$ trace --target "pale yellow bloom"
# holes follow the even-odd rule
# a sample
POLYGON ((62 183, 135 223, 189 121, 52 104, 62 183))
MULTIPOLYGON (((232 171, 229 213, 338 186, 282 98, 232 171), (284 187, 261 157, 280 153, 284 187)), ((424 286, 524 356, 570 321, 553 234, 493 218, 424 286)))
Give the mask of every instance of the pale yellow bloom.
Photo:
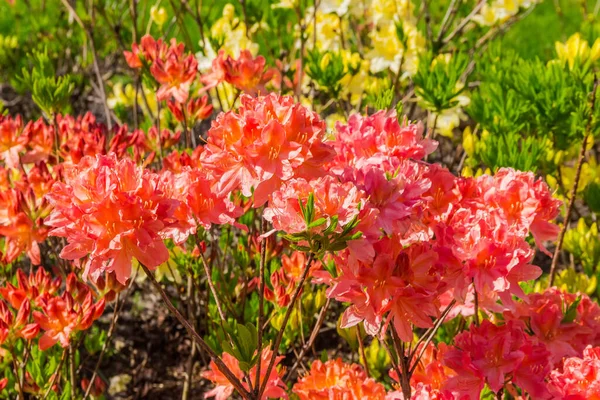
MULTIPOLYGON (((316 48, 322 50, 334 51, 342 49, 342 28, 346 33, 350 30, 346 19, 341 19, 338 15, 331 13, 324 13, 317 10, 316 17, 316 48)), ((315 31, 315 27, 312 21, 312 12, 310 9, 306 14, 311 16, 311 21, 308 21, 306 33, 309 39, 307 43, 308 46, 312 46, 313 42, 313 36, 315 31)))
POLYGON ((411 22, 415 22, 414 11, 415 7, 412 0, 371 0, 367 2, 367 10, 374 24, 383 24, 394 21, 411 22))
POLYGON ((166 11, 163 7, 159 7, 155 5, 151 7, 150 13, 152 21, 159 26, 163 26, 167 19, 167 15, 166 11))
MULTIPOLYGON (((107 103, 109 108, 113 109, 119 105, 127 107, 133 107, 135 102, 135 88, 133 84, 128 84, 124 86, 121 82, 118 82, 113 85, 112 90, 107 99, 107 103)), ((141 90, 138 91, 137 99, 138 105, 145 115, 155 115, 158 109, 155 92, 152 90, 144 86, 141 90)))
MULTIPOLYGON (((246 27, 245 23, 235 16, 235 7, 231 4, 226 4, 223 10, 222 17, 213 24, 210 31, 212 37, 222 42, 222 46, 216 50, 207 42, 204 48, 204 53, 196 53, 200 71, 210 69, 212 62, 216 57, 219 50, 224 50, 226 54, 230 55, 235 58, 239 57, 241 50, 248 50, 255 56, 258 54, 259 46, 250 40, 246 34, 246 27)), ((201 46, 204 43, 200 42, 201 46)))
POLYGON ((592 63, 596 61, 600 58, 600 39, 596 40, 590 50, 589 43, 581 37, 580 33, 574 33, 565 43, 557 42, 555 43, 555 47, 559 60, 568 63, 570 70, 574 67, 576 59, 583 63, 590 62, 592 63))
POLYGON ((328 13, 334 13, 340 16, 342 16, 346 14, 352 1, 350 0, 321 0, 318 4, 318 11, 325 14, 328 13))

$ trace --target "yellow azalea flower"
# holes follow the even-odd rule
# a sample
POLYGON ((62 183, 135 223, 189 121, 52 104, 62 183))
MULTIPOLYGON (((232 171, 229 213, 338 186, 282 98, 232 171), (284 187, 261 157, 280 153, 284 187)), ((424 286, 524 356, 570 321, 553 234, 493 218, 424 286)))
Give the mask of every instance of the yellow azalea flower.
MULTIPOLYGON (((246 27, 245 23, 235 16, 235 7, 231 4, 226 4, 223 10, 222 17, 213 24, 210 31, 212 37, 223 41, 221 48, 227 54, 235 58, 239 57, 241 50, 249 50, 253 55, 257 55, 258 51, 258 45, 250 40, 246 34, 246 27)), ((199 63, 204 67, 211 64, 218 52, 207 43, 205 47, 202 43, 200 44, 204 46, 205 54, 197 56, 199 63)))
POLYGON ((477 140, 477 138, 473 134, 471 129, 469 125, 463 130, 462 141, 463 149, 464 149, 466 153, 469 157, 473 157, 475 152, 475 147, 477 140))
POLYGON ((370 81, 377 78, 371 77, 369 73, 369 61, 362 61, 358 71, 355 75, 347 74, 342 78, 341 83, 343 89, 342 94, 345 97, 350 96, 350 103, 355 106, 359 104, 365 92, 365 87, 368 83, 370 81))
POLYGON ((298 4, 298 0, 282 0, 278 3, 274 4, 272 4, 271 8, 281 8, 292 9, 296 8, 298 4))
POLYGON ((486 4, 482 6, 482 7, 478 14, 476 14, 472 19, 478 24, 482 26, 492 26, 498 21, 499 17, 497 13, 497 9, 486 4))
POLYGON ((491 170, 487 167, 484 171, 482 168, 478 168, 475 172, 471 167, 465 166, 464 166, 462 171, 461 172, 461 176, 466 177, 478 177, 484 175, 484 174, 491 175, 491 170))
POLYGON ((401 62, 404 56, 405 50, 396 33, 396 27, 394 23, 390 22, 377 29, 373 30, 370 35, 372 43, 372 49, 366 54, 366 58, 370 60, 370 72, 377 73, 389 69, 394 73, 398 73, 401 62))
MULTIPOLYGON (((128 84, 124 86, 121 82, 118 82, 113 85, 112 90, 107 99, 107 103, 109 108, 113 109, 119 105, 127 107, 134 107, 135 92, 135 88, 133 84, 128 84)), ((158 109, 155 92, 152 90, 145 87, 138 91, 138 106, 145 115, 155 115, 158 109), (142 98, 145 94, 146 99, 142 98)))
POLYGON ((582 63, 588 62, 592 63, 600 58, 600 39, 597 39, 594 43, 591 49, 588 42, 581 37, 580 33, 574 33, 565 43, 557 42, 555 43, 555 47, 558 58, 563 62, 567 62, 571 70, 574 66, 576 61, 578 60, 582 63))
POLYGON ((373 0, 367 10, 373 23, 377 25, 395 21, 412 22, 415 20, 414 13, 415 6, 412 0, 373 0))
POLYGON ((164 25, 167 19, 167 15, 166 11, 163 7, 159 7, 155 5, 151 7, 150 14, 151 18, 153 22, 160 26, 164 25))
MULTIPOLYGON (((349 28, 347 20, 341 19, 338 15, 331 13, 325 13, 321 12, 319 7, 316 16, 316 48, 322 50, 336 51, 342 49, 341 34, 342 29, 347 32, 349 28)), ((312 46, 313 40, 312 40, 315 30, 315 26, 312 22, 307 25, 307 37, 312 38, 308 42, 308 46, 312 46)), ((308 10, 308 15, 312 15, 312 11, 308 10)))

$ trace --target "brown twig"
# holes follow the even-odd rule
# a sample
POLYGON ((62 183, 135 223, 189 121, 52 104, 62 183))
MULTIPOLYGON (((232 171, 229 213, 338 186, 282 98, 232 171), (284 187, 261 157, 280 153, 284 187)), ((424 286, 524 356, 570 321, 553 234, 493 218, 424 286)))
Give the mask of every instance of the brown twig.
POLYGON ((293 374, 299 366, 304 356, 312 346, 318 334, 321 327, 325 320, 326 313, 329 307, 331 300, 329 297, 318 315, 317 320, 309 338, 309 339, 300 352, 297 356, 296 360, 292 367, 290 368, 284 381, 286 381, 291 378, 293 374))
MULTIPOLYGON (((259 273, 259 302, 257 328, 258 330, 257 338, 258 360, 262 360, 262 351, 263 331, 262 327, 264 316, 264 302, 265 280, 266 249, 266 247, 268 238, 264 237, 261 242, 259 273)), ((260 379, 261 362, 257 362, 255 382, 255 394, 259 393, 261 384, 260 379)), ((268 225, 267 219, 262 218, 261 229, 262 234, 267 233, 268 225)))
MULTIPOLYGON (((412 374, 418 365, 426 349, 432 340, 436 333, 455 304, 457 300, 453 300, 446 308, 442 314, 438 319, 424 343, 424 344, 412 366, 410 369, 410 374, 412 374)), ((414 355, 418 349, 418 343, 410 357, 412 363, 414 355)), ((418 342, 421 343, 421 340, 418 342)))
POLYGON ((591 95, 590 106, 591 113, 586 127, 586 131, 584 136, 579 154, 574 181, 563 225, 559 234, 558 240, 552 260, 548 287, 552 287, 553 285, 557 267, 558 257, 561 251, 565 235, 568 228, 570 218, 576 197, 580 179, 582 167, 585 156, 587 146, 587 142, 590 135, 593 116, 593 112, 596 100, 596 94, 599 82, 595 76, 595 78, 593 90, 591 95))
POLYGON ((102 101, 107 125, 108 130, 112 131, 112 124, 110 112, 107 101, 106 93, 103 79, 99 68, 96 49, 92 31, 90 28, 85 25, 73 7, 68 0, 60 0, 67 9, 81 28, 82 28, 88 38, 90 44, 93 61, 93 67, 98 83, 99 94, 102 101))
POLYGON ((362 357, 363 363, 367 377, 370 377, 370 373, 366 356, 364 346, 364 344, 361 336, 360 329, 357 328, 356 331, 357 340, 359 344, 359 349, 362 357))
POLYGON ((201 349, 206 352, 215 363, 217 367, 225 376, 244 399, 248 400, 252 399, 251 395, 243 386, 239 380, 223 362, 206 342, 202 338, 171 302, 164 290, 156 280, 153 275, 146 266, 140 263, 141 267, 144 271, 152 284, 159 293, 165 304, 169 310, 183 326, 187 329, 201 349))
MULTIPOLYGON (((274 344, 272 356, 267 368, 265 376, 268 377, 273 369, 277 356, 279 347, 283 338, 286 327, 297 300, 301 292, 308 275, 312 263, 315 255, 311 252, 309 256, 297 286, 292 296, 274 344)), ((260 386, 257 399, 261 399, 268 382, 267 378, 260 386)))
POLYGON ((104 355, 109 345, 115 328, 119 317, 119 313, 124 303, 124 301, 119 305, 120 293, 118 293, 116 298, 115 305, 111 322, 107 335, 106 339, 102 347, 91 378, 90 383, 84 395, 83 400, 87 400, 91 392, 92 387, 94 381, 96 377, 104 355))

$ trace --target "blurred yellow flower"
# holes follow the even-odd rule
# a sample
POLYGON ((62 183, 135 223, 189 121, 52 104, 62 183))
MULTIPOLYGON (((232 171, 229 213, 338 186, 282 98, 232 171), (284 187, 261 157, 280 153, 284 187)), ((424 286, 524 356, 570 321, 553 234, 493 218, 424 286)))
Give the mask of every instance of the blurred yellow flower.
POLYGON ((248 50, 255 56, 258 54, 259 46, 247 37, 245 23, 235 16, 235 7, 231 4, 226 4, 223 10, 222 17, 213 23, 210 32, 212 38, 221 43, 221 47, 215 50, 207 40, 206 44, 200 43, 203 48, 203 53, 197 53, 196 56, 199 65, 198 69, 202 71, 211 68, 212 62, 216 57, 219 50, 224 50, 226 54, 230 55, 235 58, 239 57, 241 50, 248 50))
POLYGON ((589 43, 581 37, 580 33, 574 33, 565 43, 557 42, 555 43, 555 47, 558 58, 563 62, 567 62, 571 70, 574 66, 576 61, 583 63, 589 62, 592 63, 600 58, 600 39, 596 40, 590 50, 589 43))
POLYGON ((155 5, 151 7, 150 13, 152 21, 159 26, 163 26, 167 19, 167 15, 166 11, 163 7, 159 7, 155 5))

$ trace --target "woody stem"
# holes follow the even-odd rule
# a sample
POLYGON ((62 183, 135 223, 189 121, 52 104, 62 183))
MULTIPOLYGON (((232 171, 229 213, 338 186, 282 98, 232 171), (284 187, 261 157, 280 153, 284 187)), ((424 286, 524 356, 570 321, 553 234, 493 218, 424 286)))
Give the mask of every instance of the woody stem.
POLYGON ((309 255, 300 279, 291 299, 274 344, 272 356, 266 371, 265 377, 267 377, 261 385, 258 394, 257 399, 261 399, 268 382, 268 377, 273 369, 278 352, 279 347, 283 338, 284 332, 296 302, 301 292, 310 270, 310 266, 314 258, 312 251, 309 255))
POLYGON ((243 386, 239 380, 223 362, 203 339, 170 301, 165 291, 156 280, 153 275, 146 266, 140 263, 141 267, 144 271, 152 284, 159 293, 165 304, 169 310, 176 318, 188 331, 194 340, 210 357, 217 367, 245 400, 250 400, 251 398, 250 394, 243 386))

